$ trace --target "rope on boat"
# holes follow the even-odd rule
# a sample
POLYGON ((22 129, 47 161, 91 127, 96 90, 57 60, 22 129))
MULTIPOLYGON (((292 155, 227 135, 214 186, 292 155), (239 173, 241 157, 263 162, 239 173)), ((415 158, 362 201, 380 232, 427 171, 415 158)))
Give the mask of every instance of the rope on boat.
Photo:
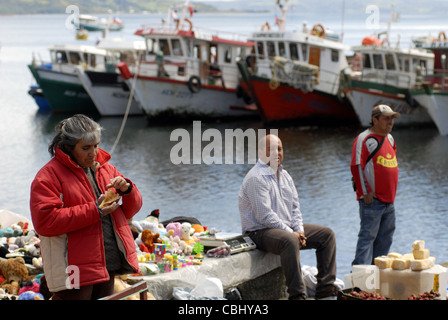
POLYGON ((113 146, 112 147, 109 153, 112 155, 122 135, 128 116, 129 112, 132 102, 134 94, 134 91, 138 74, 139 74, 141 62, 141 52, 138 57, 137 64, 137 69, 134 75, 133 79, 130 93, 126 109, 122 122, 120 129, 113 146))

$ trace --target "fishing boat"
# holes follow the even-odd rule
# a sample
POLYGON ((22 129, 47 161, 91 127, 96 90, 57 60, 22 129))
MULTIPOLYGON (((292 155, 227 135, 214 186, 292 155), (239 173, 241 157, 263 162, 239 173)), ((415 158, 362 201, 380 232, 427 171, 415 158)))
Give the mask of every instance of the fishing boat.
POLYGON ((350 75, 345 74, 343 92, 352 105, 359 119, 362 126, 367 127, 371 124, 371 111, 374 105, 385 104, 401 114, 401 118, 394 123, 399 126, 430 124, 432 120, 425 107, 414 98, 411 91, 422 87, 424 76, 433 72, 434 55, 420 48, 406 48, 391 47, 387 37, 381 42, 378 37, 370 36, 364 38, 361 46, 351 48, 355 53, 359 68, 353 67, 357 72, 350 75))
POLYGON ((287 0, 283 5, 276 1, 282 12, 282 19, 276 19, 277 31, 267 23, 263 24, 260 30, 253 33, 249 39, 254 42, 254 54, 244 62, 238 64, 239 68, 250 94, 255 100, 263 120, 268 121, 290 121, 309 124, 313 123, 332 124, 342 122, 357 122, 357 117, 352 107, 340 94, 340 78, 343 71, 350 68, 344 52, 350 48, 341 42, 337 35, 324 28, 321 24, 317 24, 309 31, 305 25, 302 31, 293 30, 286 31, 287 0))
POLYGON ((425 76, 422 87, 412 91, 412 97, 426 108, 441 135, 448 135, 448 42, 445 34, 442 30, 438 36, 430 42, 422 43, 421 48, 429 50, 434 54, 434 72, 425 76))
POLYGON ((148 120, 171 121, 194 119, 199 120, 250 117, 259 117, 254 106, 247 106, 247 102, 236 94, 239 81, 239 75, 236 61, 250 54, 253 44, 245 39, 241 35, 229 34, 194 27, 191 20, 193 11, 187 0, 182 8, 180 17, 174 12, 174 7, 170 8, 167 19, 159 26, 144 26, 134 33, 144 38, 147 50, 146 57, 142 60, 138 73, 132 72, 124 62, 120 63, 119 67, 122 77, 126 80, 129 87, 134 88, 135 98, 143 108, 148 120))
POLYGON ((85 90, 89 95, 101 116, 122 116, 125 114, 133 116, 140 116, 144 114, 142 108, 135 99, 131 96, 130 88, 122 78, 116 66, 122 61, 126 62, 131 70, 135 70, 139 61, 144 54, 145 49, 145 45, 143 41, 126 41, 121 38, 105 38, 97 44, 97 48, 106 51, 106 61, 104 70, 86 70, 78 68, 78 76, 85 90))
POLYGON ((364 38, 360 46, 351 48, 355 52, 352 70, 357 71, 349 75, 344 73, 343 92, 351 103, 359 119, 362 126, 367 127, 371 124, 371 111, 374 106, 380 104, 385 104, 401 114, 400 119, 395 122, 396 126, 422 125, 432 123, 431 118, 425 108, 412 96, 411 91, 422 87, 424 76, 433 73, 434 63, 434 55, 419 47, 409 48, 400 48, 399 36, 394 48, 391 46, 390 33, 392 23, 399 20, 392 4, 389 21, 387 23, 387 29, 377 35, 371 35, 364 38), (385 35, 384 39, 380 40, 381 35, 385 35))
POLYGON ((71 44, 64 44, 60 45, 56 44, 48 48, 50 54, 51 62, 38 61, 34 55, 32 61, 28 66, 32 74, 42 90, 50 106, 53 113, 75 113, 98 114, 98 111, 94 103, 84 88, 80 80, 78 75, 81 70, 94 70, 101 71, 105 70, 106 58, 106 50, 97 48, 94 46, 71 44))
POLYGON ((79 17, 79 28, 89 31, 105 31, 106 29, 110 31, 120 31, 124 28, 124 24, 119 18, 114 16, 110 13, 109 18, 103 18, 99 19, 98 17, 90 15, 82 14, 79 17))

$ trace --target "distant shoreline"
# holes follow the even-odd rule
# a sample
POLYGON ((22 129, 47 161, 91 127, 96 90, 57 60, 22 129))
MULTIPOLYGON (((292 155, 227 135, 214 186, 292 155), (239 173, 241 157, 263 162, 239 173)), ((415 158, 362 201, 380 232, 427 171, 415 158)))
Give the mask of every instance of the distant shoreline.
MULTIPOLYGON (((196 16, 198 14, 251 14, 270 13, 274 12, 271 10, 257 10, 239 11, 227 10, 225 11, 207 11, 195 12, 196 16)), ((15 16, 38 15, 68 15, 63 12, 59 13, 49 12, 47 13, 18 13, 4 14, 0 14, 0 17, 7 16, 15 16)), ((126 12, 117 12, 113 14, 117 16, 134 15, 149 15, 166 14, 166 12, 136 12, 132 13, 126 12)), ((82 14, 99 15, 110 15, 103 12, 87 12, 82 14)))

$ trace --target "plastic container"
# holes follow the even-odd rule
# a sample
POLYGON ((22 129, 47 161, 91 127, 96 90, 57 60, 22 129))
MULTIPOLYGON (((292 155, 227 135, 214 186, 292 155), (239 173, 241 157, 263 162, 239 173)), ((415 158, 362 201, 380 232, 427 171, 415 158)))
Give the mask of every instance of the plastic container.
POLYGON ((446 300, 446 291, 448 279, 448 270, 440 265, 436 265, 429 269, 421 271, 412 271, 411 269, 401 270, 393 270, 390 268, 380 270, 380 293, 389 298, 396 300, 406 300, 413 294, 420 294, 429 291, 433 289, 439 292, 441 300, 446 300))

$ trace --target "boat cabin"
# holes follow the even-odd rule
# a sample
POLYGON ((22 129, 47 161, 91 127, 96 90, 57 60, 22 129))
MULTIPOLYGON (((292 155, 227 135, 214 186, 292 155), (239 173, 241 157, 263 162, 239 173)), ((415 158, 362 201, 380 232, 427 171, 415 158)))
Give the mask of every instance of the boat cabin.
POLYGON ((422 83, 425 77, 433 73, 434 67, 434 55, 425 50, 412 48, 407 49, 391 48, 387 46, 375 45, 365 45, 367 46, 354 47, 353 50, 356 54, 359 60, 360 72, 359 76, 361 80, 379 83, 404 88, 411 88, 422 83))
POLYGON ((235 35, 226 38, 217 33, 192 27, 190 22, 190 27, 186 30, 168 26, 156 27, 146 27, 135 34, 144 37, 146 45, 146 56, 140 70, 140 75, 150 77, 164 77, 181 81, 187 81, 193 76, 199 77, 202 84, 223 86, 227 88, 236 88, 238 81, 238 71, 236 62, 250 54, 252 47, 252 43, 235 37, 235 35))
POLYGON ((349 47, 340 42, 335 38, 330 39, 326 38, 324 30, 319 34, 313 34, 308 32, 292 31, 263 31, 253 33, 249 40, 254 41, 255 51, 255 61, 248 61, 248 64, 252 67, 252 71, 258 76, 269 78, 271 77, 275 57, 282 57, 289 60, 311 65, 319 67, 319 82, 315 88, 322 91, 332 94, 336 94, 339 87, 339 78, 341 71, 349 67, 345 54, 349 47), (255 62, 254 66, 251 65, 255 62))
POLYGON ((120 62, 125 62, 131 70, 135 69, 139 60, 143 59, 146 50, 144 41, 126 41, 121 38, 114 38, 110 39, 106 38, 97 44, 97 48, 106 50, 106 72, 116 72, 116 65, 120 62))
POLYGON ((431 85, 435 89, 444 91, 448 91, 448 42, 444 32, 442 30, 439 34, 438 38, 434 39, 430 42, 422 44, 422 48, 429 50, 431 50, 434 55, 434 74, 426 75, 425 81, 431 85))
POLYGON ((93 46, 79 45, 54 45, 49 48, 52 66, 52 70, 65 73, 73 73, 76 66, 83 66, 84 70, 100 71, 105 71, 106 55, 106 50, 97 48, 93 46))

